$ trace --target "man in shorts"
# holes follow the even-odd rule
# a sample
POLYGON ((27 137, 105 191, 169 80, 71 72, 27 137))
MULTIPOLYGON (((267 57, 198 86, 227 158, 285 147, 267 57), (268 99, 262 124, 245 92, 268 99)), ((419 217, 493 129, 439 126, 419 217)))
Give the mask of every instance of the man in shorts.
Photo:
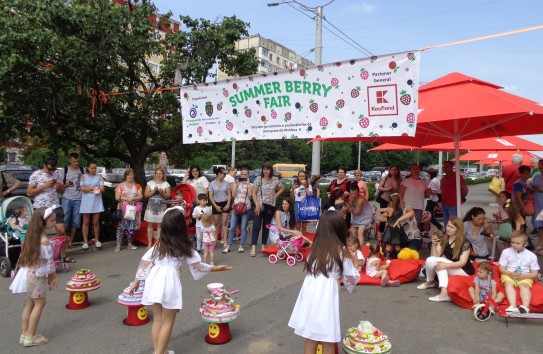
MULTIPOLYGON (((34 209, 45 208, 55 206, 56 220, 55 230, 58 236, 65 236, 64 219, 64 212, 60 204, 58 195, 63 194, 66 186, 62 182, 60 178, 60 174, 57 170, 57 161, 53 158, 47 158, 44 162, 42 169, 33 172, 29 179, 27 190, 27 197, 34 197, 33 205, 34 209)), ((76 262, 66 255, 66 244, 65 242, 61 250, 61 255, 64 261, 70 263, 76 262)))

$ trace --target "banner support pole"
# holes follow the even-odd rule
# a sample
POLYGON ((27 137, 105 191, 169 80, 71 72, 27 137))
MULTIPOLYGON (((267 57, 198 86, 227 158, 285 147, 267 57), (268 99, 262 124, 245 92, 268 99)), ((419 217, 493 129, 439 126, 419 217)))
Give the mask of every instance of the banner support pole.
MULTIPOLYGON (((318 65, 322 64, 322 19, 323 7, 319 5, 316 9, 316 27, 315 64, 318 65)), ((321 142, 317 141, 312 143, 312 154, 311 175, 320 175, 321 151, 321 142)))

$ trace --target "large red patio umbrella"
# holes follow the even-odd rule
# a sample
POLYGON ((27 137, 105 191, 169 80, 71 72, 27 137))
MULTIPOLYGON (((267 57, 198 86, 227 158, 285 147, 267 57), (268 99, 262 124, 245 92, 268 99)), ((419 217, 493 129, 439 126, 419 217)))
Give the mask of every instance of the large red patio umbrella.
MULTIPOLYGON (((518 151, 543 151, 543 145, 538 144, 522 138, 514 136, 509 136, 505 137, 495 137, 478 139, 462 140, 460 143, 460 150, 466 151, 476 151, 480 150, 497 151, 505 151, 509 150, 518 151)), ((454 151, 455 147, 454 142, 446 142, 446 143, 427 145, 420 147, 416 147, 396 144, 386 143, 371 149, 369 151, 402 150, 413 150, 436 151, 454 151)))
POLYGON ((473 151, 463 155, 458 159, 461 161, 496 161, 505 163, 511 161, 513 154, 518 154, 522 155, 523 159, 523 164, 530 165, 530 160, 534 157, 538 156, 534 154, 526 151, 473 151))
MULTIPOLYGON (((538 134, 543 133, 543 107, 537 102, 530 100, 502 91, 500 86, 458 73, 452 73, 419 87, 419 113, 417 119, 416 137, 403 136, 399 137, 354 137, 322 139, 328 141, 379 141, 419 147, 446 142, 453 142, 455 147, 455 156, 459 156, 461 140, 505 136, 538 134)), ((457 195, 458 215, 460 215, 461 199, 460 190, 457 186, 457 195)), ((456 185, 460 186, 460 174, 456 173, 456 185)), ((456 161, 456 171, 460 170, 459 161, 456 161)))

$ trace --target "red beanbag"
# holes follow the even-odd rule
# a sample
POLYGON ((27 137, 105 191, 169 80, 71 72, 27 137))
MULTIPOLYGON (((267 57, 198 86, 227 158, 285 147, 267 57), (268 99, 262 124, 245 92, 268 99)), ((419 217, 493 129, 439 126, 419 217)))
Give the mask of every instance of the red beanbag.
MULTIPOLYGON (((447 290, 452 301, 457 306, 472 310, 473 303, 469 294, 468 288, 473 285, 473 280, 476 275, 470 276, 450 276, 447 290)), ((530 312, 543 312, 543 286, 539 282, 534 280, 534 284, 532 288, 532 298, 530 306, 530 312)), ((497 284, 497 292, 502 292, 505 296, 505 291, 502 283, 501 285, 499 267, 496 263, 493 269, 493 278, 497 284)), ((516 288, 517 296, 517 306, 521 303, 519 290, 516 288)), ((506 297, 501 305, 508 307, 509 305, 506 297)), ((477 271, 478 263, 473 263, 475 270, 475 274, 477 271)))

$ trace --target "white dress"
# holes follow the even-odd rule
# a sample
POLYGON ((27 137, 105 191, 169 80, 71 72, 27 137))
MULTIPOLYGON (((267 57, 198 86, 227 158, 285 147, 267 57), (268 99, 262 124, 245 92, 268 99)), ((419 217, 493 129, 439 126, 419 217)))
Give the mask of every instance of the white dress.
POLYGON ((183 263, 188 264, 194 279, 198 280, 211 271, 212 266, 201 262, 201 258, 197 252, 193 251, 192 257, 188 258, 183 257, 179 258, 171 257, 167 255, 160 259, 153 246, 143 256, 137 271, 136 278, 140 280, 145 280, 145 288, 142 297, 141 305, 151 305, 159 302, 164 308, 171 309, 182 309, 182 288, 179 269, 183 263))
MULTIPOLYGON (((338 282, 340 278, 339 268, 335 265, 328 272, 328 278, 321 274, 314 276, 308 274, 305 278, 291 316, 288 325, 294 329, 294 333, 310 340, 336 343, 340 341, 342 337, 339 314, 339 295, 338 282)), ((348 292, 352 292, 360 277, 350 258, 343 259, 343 282, 348 292)))

